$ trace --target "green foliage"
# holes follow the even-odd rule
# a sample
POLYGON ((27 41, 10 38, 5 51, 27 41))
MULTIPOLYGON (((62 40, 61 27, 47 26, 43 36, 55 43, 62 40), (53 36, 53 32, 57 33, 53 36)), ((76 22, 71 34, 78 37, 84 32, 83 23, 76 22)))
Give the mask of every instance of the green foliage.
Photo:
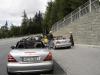
POLYGON ((48 4, 45 14, 44 23, 43 21, 45 28, 45 30, 46 28, 49 32, 53 24, 63 18, 68 14, 84 3, 89 0, 55 0, 52 2, 53 1, 48 2, 48 4))
POLYGON ((21 34, 20 31, 20 27, 18 26, 11 25, 9 32, 10 36, 14 36, 12 37, 16 36, 19 36, 21 34))
POLYGON ((43 24, 42 25, 43 20, 42 15, 40 12, 40 10, 38 14, 37 12, 34 18, 33 17, 34 28, 34 32, 37 33, 42 33, 42 32, 43 28, 42 30, 43 24))
POLYGON ((23 16, 21 27, 21 33, 22 35, 26 35, 27 33, 28 22, 28 18, 26 12, 24 11, 23 15, 22 18, 23 16))
POLYGON ((42 14, 39 10, 38 14, 37 12, 33 18, 28 19, 27 14, 24 10, 23 16, 21 17, 23 17, 22 21, 21 26, 15 26, 12 24, 9 29, 8 26, 7 20, 5 24, 5 25, 0 28, 0 38, 12 37, 19 36, 27 35, 31 34, 42 33, 43 31, 43 21, 42 14))
POLYGON ((8 33, 9 29, 8 31, 8 23, 7 20, 4 26, 1 26, 0 33, 0 38, 5 38, 7 36, 8 37, 9 36, 8 33))

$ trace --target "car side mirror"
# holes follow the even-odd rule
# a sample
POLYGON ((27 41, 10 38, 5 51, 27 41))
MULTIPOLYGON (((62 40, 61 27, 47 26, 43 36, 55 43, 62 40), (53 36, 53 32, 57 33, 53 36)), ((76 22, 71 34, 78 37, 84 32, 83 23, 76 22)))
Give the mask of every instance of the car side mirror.
POLYGON ((16 47, 15 46, 11 46, 11 49, 15 49, 16 47))

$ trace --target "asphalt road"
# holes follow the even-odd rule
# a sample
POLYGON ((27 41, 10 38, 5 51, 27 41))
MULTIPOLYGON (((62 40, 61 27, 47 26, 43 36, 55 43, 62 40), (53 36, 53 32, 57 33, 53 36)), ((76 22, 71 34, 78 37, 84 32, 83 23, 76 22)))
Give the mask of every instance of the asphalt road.
POLYGON ((54 54, 54 57, 57 62, 63 69, 67 74, 68 75, 100 75, 100 47, 95 47, 85 46, 87 45, 83 46, 85 45, 81 46, 83 45, 78 45, 70 49, 63 49, 63 50, 61 49, 57 50, 59 49, 55 50, 52 50, 53 56, 54 54))
MULTIPOLYGON (((10 47, 16 43, 17 41, 21 39, 22 38, 13 38, 9 39, 3 39, 1 40, 0 38, 0 75, 7 75, 6 69, 7 57, 8 52, 12 49, 10 47)), ((55 62, 54 65, 54 73, 52 74, 45 74, 46 75, 66 75, 66 74, 60 66, 55 62)), ((43 74, 41 74, 41 75, 45 75, 43 74)), ((28 75, 29 75, 29 74, 28 73, 28 75)))
MULTIPOLYGON (((53 54, 55 61, 56 61, 54 65, 54 73, 52 74, 40 74, 43 75, 100 75, 100 50, 99 46, 98 48, 96 48, 85 46, 76 46, 71 49, 63 49, 51 50, 53 54)), ((11 50, 10 47, 10 46, 14 45, 17 41, 21 39, 22 38, 13 38, 11 39, 4 39, 0 40, 0 75, 7 75, 6 69, 7 57, 8 52, 11 50)))

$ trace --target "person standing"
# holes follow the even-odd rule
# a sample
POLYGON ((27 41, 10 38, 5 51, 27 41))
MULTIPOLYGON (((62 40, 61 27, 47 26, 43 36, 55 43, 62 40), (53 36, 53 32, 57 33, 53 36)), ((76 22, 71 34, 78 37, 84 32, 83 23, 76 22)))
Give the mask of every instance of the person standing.
POLYGON ((51 40, 53 39, 53 35, 51 30, 48 35, 48 39, 51 40))
POLYGON ((48 36, 48 43, 50 49, 53 41, 53 35, 51 30, 47 36, 48 36))
POLYGON ((70 38, 71 46, 74 46, 74 41, 72 32, 70 32, 70 38))
POLYGON ((48 44, 48 39, 46 35, 45 34, 42 40, 42 41, 46 47, 48 44))

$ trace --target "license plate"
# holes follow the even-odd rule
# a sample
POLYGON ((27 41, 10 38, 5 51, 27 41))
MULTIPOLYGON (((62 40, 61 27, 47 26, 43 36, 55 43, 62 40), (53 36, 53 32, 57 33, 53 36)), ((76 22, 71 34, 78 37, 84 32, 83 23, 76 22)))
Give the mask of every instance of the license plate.
POLYGON ((22 62, 38 62, 40 59, 40 57, 22 57, 22 62))

